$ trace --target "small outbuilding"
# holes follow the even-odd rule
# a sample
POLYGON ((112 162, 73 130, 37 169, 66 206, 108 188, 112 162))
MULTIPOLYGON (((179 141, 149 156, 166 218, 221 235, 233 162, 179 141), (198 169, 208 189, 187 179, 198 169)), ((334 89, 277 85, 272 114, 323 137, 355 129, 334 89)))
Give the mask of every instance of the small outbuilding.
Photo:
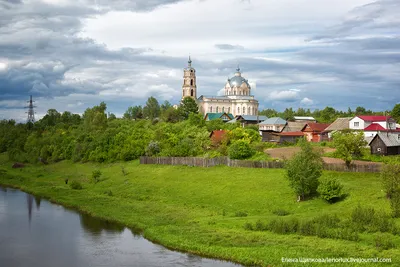
POLYGON ((392 133, 394 132, 378 132, 374 137, 369 143, 369 145, 371 150, 371 154, 380 155, 399 155, 400 153, 400 133, 398 132, 392 133))

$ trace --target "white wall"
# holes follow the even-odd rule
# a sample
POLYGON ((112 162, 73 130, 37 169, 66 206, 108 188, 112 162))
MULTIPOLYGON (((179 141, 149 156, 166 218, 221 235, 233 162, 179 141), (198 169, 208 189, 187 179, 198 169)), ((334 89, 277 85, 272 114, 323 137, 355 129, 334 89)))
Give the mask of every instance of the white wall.
POLYGON ((368 124, 364 122, 365 121, 358 117, 356 117, 352 119, 349 122, 349 128, 352 129, 358 130, 362 130, 367 127, 370 123, 368 124), (358 126, 353 125, 356 123, 356 125, 358 121, 358 126))

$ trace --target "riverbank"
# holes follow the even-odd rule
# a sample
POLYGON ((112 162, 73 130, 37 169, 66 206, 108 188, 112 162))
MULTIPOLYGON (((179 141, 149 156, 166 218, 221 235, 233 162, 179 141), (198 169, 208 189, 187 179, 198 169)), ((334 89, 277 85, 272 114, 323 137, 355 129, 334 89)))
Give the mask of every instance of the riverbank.
MULTIPOLYGON (((73 163, 65 161, 50 165, 27 166, 21 169, 12 169, 4 154, 0 155, 0 184, 13 186, 70 207, 74 207, 94 216, 119 222, 136 229, 141 229, 144 237, 172 249, 194 253, 199 255, 232 261, 248 265, 283 266, 281 258, 322 258, 355 257, 368 258, 372 257, 391 258, 393 263, 400 262, 400 253, 396 248, 381 249, 376 246, 372 234, 361 234, 359 241, 354 241, 288 234, 276 234, 269 231, 251 231, 245 229, 244 224, 255 224, 259 219, 266 222, 280 217, 276 211, 283 210, 290 214, 284 217, 304 219, 317 217, 322 214, 336 214, 342 217, 350 216, 352 210, 360 204, 390 213, 389 203, 385 198, 378 175, 369 173, 335 173, 325 172, 324 175, 333 175, 343 183, 348 196, 344 201, 331 205, 319 199, 298 203, 284 178, 284 171, 277 169, 259 169, 231 168, 223 166, 208 168, 177 166, 140 165, 138 161, 111 164, 73 163), (99 183, 91 182, 92 171, 97 169, 102 172, 99 183), (73 181, 78 181, 83 185, 83 190, 74 190, 68 185, 73 181), (69 184, 64 183, 68 178, 69 184)), ((398 236, 393 238, 395 243, 400 248, 398 236)), ((353 266, 347 263, 331 266, 353 266)))

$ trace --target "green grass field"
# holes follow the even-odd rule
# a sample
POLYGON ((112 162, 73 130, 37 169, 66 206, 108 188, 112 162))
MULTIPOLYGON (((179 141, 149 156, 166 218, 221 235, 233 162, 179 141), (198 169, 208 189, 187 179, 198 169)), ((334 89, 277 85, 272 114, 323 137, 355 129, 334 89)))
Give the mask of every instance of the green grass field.
MULTIPOLYGON (((169 248, 232 261, 248 265, 273 266, 296 266, 296 264, 285 264, 280 261, 282 257, 289 258, 356 257, 369 258, 374 257, 391 258, 394 265, 400 265, 400 239, 398 235, 386 234, 396 248, 377 248, 376 237, 380 233, 361 233, 359 241, 351 241, 293 234, 276 234, 269 231, 254 231, 246 230, 244 224, 249 223, 255 225, 257 221, 267 222, 281 217, 273 213, 278 209, 289 212, 285 219, 297 218, 301 220, 306 220, 326 214, 336 214, 342 219, 350 218, 352 210, 360 204, 367 207, 373 207, 376 211, 390 212, 390 205, 384 194, 378 175, 369 173, 346 173, 324 172, 324 176, 335 176, 343 185, 348 197, 344 200, 335 204, 329 204, 318 198, 298 203, 284 176, 284 170, 276 169, 261 169, 231 168, 224 166, 209 168, 178 166, 139 165, 138 161, 124 163, 104 164, 60 162, 52 165, 31 165, 21 169, 13 169, 5 154, 0 156, 0 184, 13 186, 68 206, 77 208, 92 215, 120 222, 130 227, 142 230, 145 237, 169 248), (69 179, 69 184, 73 181, 78 181, 83 185, 83 190, 74 190, 65 184, 65 179, 69 179), (101 169, 102 175, 98 183, 91 182, 92 170, 101 169), (122 171, 123 166, 126 176, 122 171)), ((333 266, 359 266, 359 264, 331 264, 333 266)), ((361 264, 365 266, 387 266, 390 264, 361 264)), ((302 266, 316 266, 309 264, 302 264, 302 266)))

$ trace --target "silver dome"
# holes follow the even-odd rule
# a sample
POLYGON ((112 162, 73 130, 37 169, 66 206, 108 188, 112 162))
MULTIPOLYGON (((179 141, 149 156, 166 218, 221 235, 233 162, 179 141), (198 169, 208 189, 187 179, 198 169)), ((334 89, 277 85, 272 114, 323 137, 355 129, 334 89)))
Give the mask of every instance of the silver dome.
POLYGON ((248 80, 247 80, 241 76, 235 76, 231 78, 228 81, 231 87, 239 87, 244 83, 246 84, 249 89, 250 87, 250 86, 248 82, 248 80))

